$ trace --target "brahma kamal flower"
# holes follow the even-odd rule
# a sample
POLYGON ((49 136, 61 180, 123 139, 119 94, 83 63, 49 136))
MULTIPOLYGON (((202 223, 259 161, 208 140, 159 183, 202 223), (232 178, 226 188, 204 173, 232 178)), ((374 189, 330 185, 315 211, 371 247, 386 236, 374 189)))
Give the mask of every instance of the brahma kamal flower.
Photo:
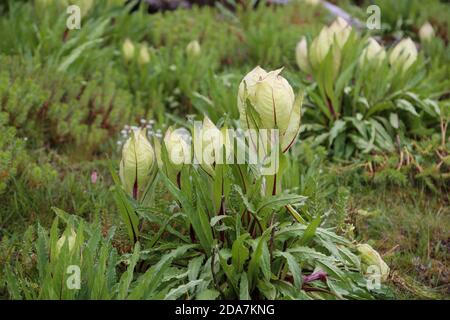
POLYGON ((338 45, 341 50, 347 41, 350 35, 352 30, 351 26, 347 23, 347 21, 340 17, 339 17, 329 26, 328 30, 329 28, 330 35, 333 41, 335 40, 338 45))
POLYGON ((364 65, 366 62, 378 64, 382 62, 386 57, 386 52, 383 46, 382 46, 374 39, 369 37, 368 44, 363 50, 359 61, 360 65, 364 65))
POLYGON ((198 41, 196 40, 192 40, 194 41, 189 42, 187 46, 186 47, 186 52, 189 57, 198 57, 201 53, 201 47, 198 41))
POLYGON ((381 257, 379 253, 368 244, 358 244, 357 249, 360 254, 361 260, 366 270, 372 266, 376 267, 380 274, 380 278, 382 281, 386 281, 389 275, 390 269, 381 257))
POLYGON ((200 164, 201 168, 211 176, 215 175, 214 166, 219 163, 226 163, 226 158, 232 149, 232 143, 231 138, 227 136, 227 131, 225 127, 220 129, 206 116, 205 116, 200 128, 194 128, 194 151, 196 160, 200 164), (226 154, 224 156, 224 150, 226 154))
POLYGON ((326 26, 322 28, 322 29, 317 37, 315 37, 311 44, 310 49, 310 62, 313 68, 318 68, 327 55, 332 45, 333 41, 329 28, 326 26))
POLYGON ((122 46, 122 51, 125 61, 129 61, 133 59, 135 55, 135 47, 133 43, 130 39, 127 38, 124 42, 122 46))
POLYGON ((58 256, 65 243, 67 242, 69 251, 70 252, 72 251, 75 245, 77 235, 75 231, 71 228, 70 231, 70 233, 67 237, 66 234, 64 234, 59 238, 56 244, 56 256, 58 256))
POLYGON ((419 30, 419 37, 422 42, 425 42, 430 40, 435 37, 435 32, 433 26, 428 22, 427 22, 423 24, 419 30))
POLYGON ((238 97, 237 101, 240 114, 240 120, 241 124, 244 129, 278 129, 281 143, 281 149, 283 152, 287 151, 296 139, 300 127, 301 99, 296 99, 292 88, 286 79, 280 75, 282 68, 268 72, 258 66, 244 77, 239 86, 238 97), (256 113, 256 122, 253 113, 256 113))
POLYGON ((122 159, 120 163, 120 178, 125 191, 135 199, 140 200, 148 186, 153 182, 156 173, 157 167, 154 150, 147 138, 145 129, 139 129, 136 131, 132 131, 131 136, 124 145, 122 151, 122 159))
POLYGON ((191 163, 191 148, 190 141, 191 137, 189 131, 184 128, 180 128, 175 130, 171 127, 169 127, 166 132, 164 139, 164 144, 166 148, 168 155, 169 160, 175 170, 180 171, 183 165, 191 163))
POLYGON ((338 17, 330 26, 324 26, 318 36, 311 43, 309 54, 309 61, 312 67, 318 69, 330 51, 332 51, 333 65, 332 76, 334 79, 339 70, 341 62, 341 51, 348 39, 352 31, 351 26, 342 18, 338 17))
POLYGON ((389 59, 391 65, 400 68, 404 71, 411 67, 412 64, 417 60, 418 52, 415 44, 409 37, 400 41, 393 49, 390 54, 389 59))
POLYGON ((300 69, 306 73, 311 73, 311 67, 309 62, 308 53, 308 45, 305 37, 304 37, 297 43, 295 54, 296 52, 296 61, 300 69))
POLYGON ((150 56, 148 46, 145 44, 141 44, 138 57, 138 63, 141 65, 145 65, 149 63, 150 61, 150 56))

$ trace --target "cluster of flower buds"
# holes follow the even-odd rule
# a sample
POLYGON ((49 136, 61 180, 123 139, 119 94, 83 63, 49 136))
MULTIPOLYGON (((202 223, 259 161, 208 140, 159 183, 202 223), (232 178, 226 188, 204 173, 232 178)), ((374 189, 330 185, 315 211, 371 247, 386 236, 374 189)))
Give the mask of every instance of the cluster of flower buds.
MULTIPOLYGON (((314 38, 309 47, 305 36, 299 41, 296 47, 296 61, 300 69, 309 75, 321 65, 328 54, 332 54, 333 64, 333 69, 329 71, 332 75, 334 79, 340 68, 342 56, 342 49, 347 42, 352 31, 351 26, 343 19, 339 17, 329 26, 324 26, 318 36, 314 38)), ((417 59, 418 53, 416 46, 410 38, 405 38, 400 41, 394 46, 389 55, 389 64, 396 70, 401 70, 405 71, 411 67, 417 59)), ((369 38, 368 42, 361 55, 359 61, 361 66, 367 63, 378 65, 387 58, 386 49, 373 38, 369 38)), ((426 41, 434 36, 434 30, 430 24, 426 23, 420 28, 419 35, 422 41, 426 41)))
POLYGON ((145 65, 149 63, 150 63, 151 58, 150 57, 150 51, 146 43, 142 43, 139 45, 140 47, 136 57, 136 52, 135 46, 131 40, 130 39, 126 39, 123 44, 122 47, 122 53, 125 61, 128 62, 132 61, 137 57, 137 61, 139 65, 145 65))
POLYGON ((70 253, 74 248, 75 244, 77 235, 75 231, 71 228, 69 229, 71 230, 66 230, 65 234, 63 234, 58 240, 56 244, 56 251, 55 256, 58 256, 61 251, 66 243, 67 241, 67 246, 70 253), (67 233, 69 234, 67 236, 66 233, 67 233))
MULTIPOLYGON (((181 170, 183 165, 192 163, 194 158, 211 177, 215 175, 214 166, 218 159, 223 162, 223 156, 231 158, 233 143, 225 126, 220 130, 206 115, 201 124, 200 132, 196 130, 196 124, 194 124, 194 137, 192 138, 190 132, 183 128, 178 129, 168 128, 161 143, 159 139, 154 139, 155 149, 148 139, 146 131, 149 125, 151 130, 152 123, 145 120, 141 121, 142 128, 128 126, 122 130, 122 136, 127 139, 122 150, 122 159, 120 165, 120 176, 124 190, 135 199, 140 200, 144 192, 153 181, 158 167, 164 167, 170 178, 176 177, 181 170), (163 163, 162 151, 167 152, 166 163, 163 163), (192 140, 194 140, 194 148, 192 148, 192 140)), ((253 129, 257 131, 261 129, 277 129, 278 133, 276 149, 285 152, 293 145, 297 138, 300 129, 301 107, 302 101, 301 97, 295 97, 293 89, 285 78, 281 76, 282 69, 267 72, 258 66, 246 75, 240 83, 237 101, 240 113, 240 119, 243 129, 253 129)), ((152 134, 158 138, 162 135, 152 134)))
MULTIPOLYGON (((417 59, 418 53, 416 46, 413 41, 409 38, 405 38, 398 42, 392 49, 389 55, 389 62, 392 67, 396 70, 401 70, 405 71, 410 68, 417 59)), ((381 64, 386 58, 387 56, 385 48, 378 43, 375 39, 369 38, 367 46, 364 49, 360 57, 360 64, 363 65, 366 63, 369 63, 377 65, 381 64)))
POLYGON ((338 17, 330 26, 324 26, 319 34, 312 42, 309 48, 305 37, 303 37, 296 47, 296 61, 301 70, 307 73, 311 73, 312 70, 319 68, 319 67, 330 52, 333 56, 333 71, 336 75, 341 65, 341 51, 348 39, 352 31, 351 26, 342 18, 338 17))

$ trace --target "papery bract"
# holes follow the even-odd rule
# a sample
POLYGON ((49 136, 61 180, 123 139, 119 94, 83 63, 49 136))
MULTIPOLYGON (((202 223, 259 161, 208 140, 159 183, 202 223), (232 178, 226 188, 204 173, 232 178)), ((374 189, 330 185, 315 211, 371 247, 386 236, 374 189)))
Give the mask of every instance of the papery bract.
POLYGON ((309 61, 308 52, 308 45, 305 37, 303 37, 298 43, 296 47, 296 61, 300 69, 306 73, 311 73, 311 69, 309 61))
POLYGON ((415 43, 409 38, 407 38, 402 40, 394 47, 389 56, 389 60, 392 66, 398 67, 405 71, 406 70, 411 67, 412 64, 417 60, 418 52, 415 43))
POLYGON ((296 137, 298 131, 300 126, 300 112, 301 104, 296 103, 295 96, 292 88, 286 79, 280 75, 282 69, 267 72, 258 66, 245 76, 241 82, 239 87, 238 100, 238 105, 240 113, 240 119, 242 127, 253 129, 278 129, 282 146, 282 150, 286 151, 296 137))
POLYGON ((377 267, 380 273, 381 280, 383 281, 387 280, 390 270, 388 266, 381 257, 379 253, 368 244, 357 244, 357 249, 360 254, 362 262, 366 267, 374 266, 377 267))
POLYGON ((131 136, 123 146, 122 155, 122 159, 120 163, 120 177, 124 188, 126 192, 133 196, 134 199, 140 199, 148 186, 153 180, 157 167, 153 148, 147 138, 145 129, 140 129, 135 132, 133 130, 131 136))
POLYGON ((135 54, 135 47, 133 43, 130 39, 126 39, 123 44, 122 47, 122 51, 125 61, 129 61, 133 59, 135 54))
POLYGON ((362 52, 359 62, 362 65, 367 62, 372 63, 378 64, 382 62, 386 57, 386 52, 384 48, 374 39, 369 37, 368 44, 364 49, 362 52))
POLYGON ((423 24, 419 30, 419 37, 422 42, 428 41, 435 37, 435 32, 433 26, 428 22, 427 22, 423 24))
POLYGON ((149 63, 150 61, 150 57, 149 50, 146 44, 142 44, 139 51, 138 62, 140 65, 144 65, 149 63))
POLYGON ((176 170, 181 170, 182 164, 191 164, 191 155, 190 136, 190 132, 183 128, 178 129, 174 130, 169 126, 164 137, 164 142, 168 155, 169 159, 176 170))
POLYGON ((198 41, 196 40, 192 40, 194 41, 189 42, 187 46, 186 47, 186 52, 189 57, 196 57, 200 55, 201 53, 201 47, 198 41))

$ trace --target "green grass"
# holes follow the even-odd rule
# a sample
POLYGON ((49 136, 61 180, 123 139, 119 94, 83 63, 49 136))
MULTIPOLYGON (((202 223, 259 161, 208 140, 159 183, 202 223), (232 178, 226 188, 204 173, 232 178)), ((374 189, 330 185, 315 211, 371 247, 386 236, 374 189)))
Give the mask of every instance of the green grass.
POLYGON ((394 272, 391 279, 393 285, 397 287, 400 297, 411 298, 450 298, 449 278, 450 272, 450 260, 448 244, 448 231, 450 227, 450 211, 448 202, 426 190, 412 187, 380 187, 376 188, 366 188, 353 195, 350 202, 352 219, 355 221, 357 237, 373 243, 386 260, 394 272), (369 218, 357 213, 360 208, 369 213, 369 218))

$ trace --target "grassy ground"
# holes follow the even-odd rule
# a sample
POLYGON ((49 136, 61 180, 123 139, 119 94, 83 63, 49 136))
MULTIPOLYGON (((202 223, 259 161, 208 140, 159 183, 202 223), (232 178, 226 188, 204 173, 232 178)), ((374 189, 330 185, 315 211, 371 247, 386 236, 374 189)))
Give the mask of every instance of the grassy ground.
POLYGON ((391 267, 391 283, 396 289, 399 298, 449 298, 450 290, 449 284, 450 266, 448 231, 450 227, 450 210, 448 204, 442 201, 438 196, 432 195, 429 192, 412 187, 403 188, 395 187, 379 187, 377 188, 367 188, 353 195, 351 201, 351 208, 352 216, 355 221, 357 236, 371 243, 378 249, 391 267), (359 208, 365 210, 365 213, 354 209, 359 208), (364 216, 368 213, 369 217, 364 216))

